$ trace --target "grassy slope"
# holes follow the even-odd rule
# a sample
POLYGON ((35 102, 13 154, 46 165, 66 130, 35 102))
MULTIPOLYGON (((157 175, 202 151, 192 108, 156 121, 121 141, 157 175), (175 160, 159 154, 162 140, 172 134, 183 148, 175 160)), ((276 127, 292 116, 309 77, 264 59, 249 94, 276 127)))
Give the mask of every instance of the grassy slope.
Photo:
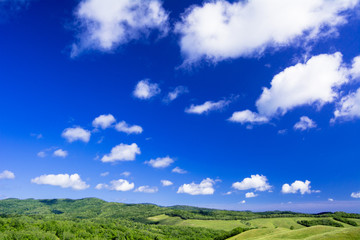
POLYGON ((311 220, 315 218, 307 217, 283 218, 277 218, 255 219, 247 221, 231 220, 196 220, 192 219, 184 220, 178 217, 170 217, 164 214, 148 218, 150 220, 162 225, 187 226, 208 228, 218 230, 224 230, 228 231, 236 227, 252 227, 257 228, 245 232, 231 238, 233 240, 254 239, 258 240, 303 239, 313 240, 338 239, 338 240, 345 239, 360 239, 360 227, 355 227, 342 223, 345 228, 340 228, 325 226, 315 226, 307 228, 297 223, 300 220, 311 220), (292 225, 295 230, 289 230, 292 225))
MULTIPOLYGON (((26 200, 8 199, 0 201, 0 214, 38 215, 49 216, 49 218, 56 216, 61 218, 93 219, 97 218, 104 219, 108 218, 115 219, 123 219, 153 223, 161 225, 196 227, 208 228, 208 229, 229 231, 237 227, 248 228, 257 228, 238 235, 230 239, 266 239, 270 240, 275 239, 307 239, 311 240, 332 239, 360 239, 360 227, 355 227, 342 223, 345 228, 337 228, 325 226, 316 226, 307 228, 297 223, 298 220, 310 220, 314 217, 302 217, 298 215, 291 217, 261 218, 261 213, 241 212, 233 212, 201 209, 190 207, 178 206, 171 208, 166 208, 148 204, 133 204, 111 203, 95 198, 88 198, 79 200, 63 199, 41 200, 30 199, 26 200), (206 220, 196 219, 197 214, 194 219, 184 219, 177 216, 173 217, 165 215, 179 209, 188 212, 201 210, 207 212, 218 214, 242 214, 245 216, 252 216, 257 215, 258 218, 249 220, 206 220), (295 230, 290 230, 291 226, 295 230)), ((360 225, 360 219, 351 219, 354 221, 360 225)), ((322 219, 331 218, 325 216, 322 219)))
POLYGON ((201 227, 218 230, 222 230, 229 231, 237 227, 249 228, 247 227, 250 227, 246 225, 239 220, 204 220, 190 219, 184 220, 178 217, 170 217, 166 215, 162 214, 163 215, 160 215, 148 218, 150 220, 162 225, 186 226, 193 227, 201 227))
MULTIPOLYGON (((257 221, 258 227, 263 226, 263 228, 255 229, 250 230, 240 234, 229 239, 232 240, 241 240, 245 239, 250 240, 276 240, 295 239, 318 240, 333 239, 339 240, 346 239, 360 239, 360 227, 354 227, 344 224, 344 228, 339 228, 327 226, 315 226, 306 228, 302 226, 296 229, 296 225, 294 230, 289 230, 291 229, 284 227, 289 225, 289 223, 283 224, 288 219, 278 219, 281 226, 277 227, 272 226, 274 223, 273 219, 258 219, 266 221, 257 221)), ((297 219, 293 219, 293 221, 297 222, 297 219)))

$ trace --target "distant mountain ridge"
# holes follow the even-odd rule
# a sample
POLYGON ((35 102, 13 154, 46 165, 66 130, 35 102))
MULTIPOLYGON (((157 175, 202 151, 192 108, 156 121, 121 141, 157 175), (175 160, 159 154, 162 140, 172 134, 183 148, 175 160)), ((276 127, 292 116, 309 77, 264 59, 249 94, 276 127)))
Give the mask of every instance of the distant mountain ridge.
POLYGON ((360 218, 360 214, 352 214, 341 212, 334 213, 330 212, 315 214, 305 214, 288 211, 269 211, 265 212, 235 211, 221 210, 179 205, 168 207, 164 207, 153 204, 129 204, 113 202, 108 202, 97 198, 69 199, 27 199, 23 200, 12 198, 0 200, 0 214, 11 215, 62 215, 63 217, 84 218, 119 218, 142 222, 146 222, 147 217, 163 214, 171 216, 177 216, 183 219, 205 219, 209 220, 213 219, 232 220, 246 220, 258 218, 281 217, 330 217, 335 214, 338 216, 356 218, 360 218))

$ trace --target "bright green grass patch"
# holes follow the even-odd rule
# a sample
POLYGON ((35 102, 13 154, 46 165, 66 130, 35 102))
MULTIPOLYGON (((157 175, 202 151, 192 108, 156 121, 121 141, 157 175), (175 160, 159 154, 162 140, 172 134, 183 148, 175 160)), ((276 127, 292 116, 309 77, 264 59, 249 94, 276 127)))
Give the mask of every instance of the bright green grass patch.
POLYGON ((160 214, 162 215, 152 216, 154 217, 149 217, 148 219, 155 222, 158 222, 169 218, 170 217, 164 214, 160 214))
POLYGON ((220 230, 229 231, 237 227, 245 228, 249 227, 241 222, 242 221, 236 220, 198 220, 188 219, 190 220, 185 220, 175 225, 180 226, 199 227, 207 228, 216 230, 220 230))
POLYGON ((356 240, 360 239, 360 228, 358 227, 354 227, 352 228, 347 228, 335 231, 325 233, 317 235, 307 238, 307 240, 356 240))
POLYGON ((300 239, 313 240, 345 240, 360 239, 360 227, 339 228, 327 226, 315 226, 294 230, 290 230, 282 228, 272 229, 267 228, 263 229, 255 229, 247 231, 229 239, 234 240, 282 240, 300 239))
POLYGON ((233 229, 239 227, 246 228, 250 227, 248 225, 244 224, 244 221, 238 220, 200 220, 190 219, 184 220, 178 217, 171 217, 164 214, 160 215, 154 216, 153 217, 149 217, 148 220, 155 222, 161 225, 187 226, 188 227, 201 227, 210 229, 219 230, 229 231, 233 229))
POLYGON ((271 228, 273 229, 267 228, 263 228, 259 229, 254 229, 246 231, 238 235, 228 239, 231 240, 246 240, 257 239, 260 237, 267 236, 271 236, 271 234, 275 234, 284 232, 289 230, 282 228, 271 228))
POLYGON ((260 228, 285 228, 290 229, 292 226, 294 229, 298 229, 303 228, 305 227, 297 223, 297 221, 302 220, 310 220, 314 218, 266 218, 268 219, 264 218, 262 219, 255 219, 248 221, 251 225, 250 224, 251 227, 260 228))

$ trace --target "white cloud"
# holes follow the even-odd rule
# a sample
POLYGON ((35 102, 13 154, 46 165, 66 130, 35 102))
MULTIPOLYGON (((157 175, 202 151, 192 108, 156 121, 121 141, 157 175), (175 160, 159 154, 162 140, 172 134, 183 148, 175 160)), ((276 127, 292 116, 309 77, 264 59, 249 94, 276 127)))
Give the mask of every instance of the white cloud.
POLYGON ((178 167, 174 167, 176 168, 172 169, 172 172, 175 173, 183 174, 187 173, 187 171, 178 167))
POLYGON ((141 154, 140 149, 135 142, 130 145, 124 144, 122 143, 112 148, 111 153, 103 156, 101 160, 103 162, 107 162, 126 161, 131 161, 135 160, 136 154, 141 154))
POLYGON ((123 121, 116 124, 115 129, 120 132, 124 132, 128 134, 139 134, 143 132, 143 130, 141 126, 135 125, 130 126, 124 121, 123 121))
POLYGON ((329 198, 328 197, 328 201, 333 202, 334 200, 335 199, 329 198))
POLYGON ((134 191, 137 192, 150 193, 154 193, 158 192, 158 188, 157 187, 141 186, 139 187, 134 191))
POLYGON ((35 137, 37 139, 42 139, 43 137, 44 136, 40 133, 41 134, 34 133, 29 134, 33 137, 35 137))
POLYGON ((15 174, 13 172, 6 170, 4 170, 4 171, 0 173, 0 179, 13 179, 15 178, 15 174))
POLYGON ((317 124, 312 120, 308 117, 306 116, 302 116, 301 118, 300 116, 300 121, 298 122, 294 125, 294 129, 297 130, 304 131, 308 129, 315 128, 317 127, 317 124))
POLYGON ((284 184, 282 187, 282 193, 288 194, 291 193, 295 193, 300 192, 302 195, 306 193, 310 194, 312 191, 310 190, 311 188, 310 184, 311 182, 307 180, 305 182, 297 180, 298 181, 296 181, 290 185, 288 184, 284 184))
POLYGON ((126 171, 124 173, 123 171, 120 175, 127 177, 128 177, 132 174, 130 172, 126 171))
POLYGON ((31 180, 32 183, 50 185, 55 186, 59 186, 63 188, 71 188, 75 190, 83 190, 89 188, 89 185, 86 184, 86 182, 82 181, 79 175, 77 174, 71 174, 73 175, 65 174, 60 174, 56 175, 50 174, 48 175, 42 175, 31 180))
POLYGON ((154 168, 165 168, 171 165, 174 161, 173 159, 168 156, 167 157, 152 159, 149 161, 145 161, 145 164, 147 164, 153 167, 154 168))
POLYGON ((221 100, 217 102, 209 101, 207 101, 204 103, 200 105, 196 105, 192 104, 191 105, 190 107, 185 109, 185 112, 191 114, 201 114, 206 113, 210 111, 219 110, 230 104, 230 101, 222 100, 221 100))
POLYGON ((100 174, 100 176, 104 177, 109 175, 109 172, 104 172, 100 174))
POLYGON ((64 150, 60 149, 59 149, 55 151, 54 151, 53 155, 57 157, 63 157, 64 158, 68 156, 68 152, 64 150))
POLYGON ((142 0, 82 0, 76 10, 75 15, 80 26, 79 43, 73 45, 72 56, 76 56, 80 52, 86 49, 96 49, 102 51, 109 51, 120 45, 125 44, 131 41, 147 37, 153 30, 157 30, 161 35, 165 35, 168 30, 168 15, 162 6, 162 3, 158 0, 140 1, 142 0))
POLYGON ((37 153, 37 156, 42 158, 46 157, 46 153, 43 151, 41 151, 37 153))
POLYGON ((62 137, 66 139, 67 141, 71 143, 78 140, 86 143, 89 142, 91 134, 90 131, 84 129, 80 127, 76 127, 72 128, 66 128, 62 133, 62 137))
POLYGON ((181 95, 189 92, 187 87, 181 86, 177 86, 179 87, 176 87, 173 91, 169 92, 167 96, 164 98, 164 102, 170 102, 176 99, 181 95))
POLYGON ((350 73, 353 79, 359 79, 360 77, 360 56, 358 56, 354 58, 352 64, 352 68, 350 69, 350 73))
POLYGON ((94 119, 92 123, 93 127, 97 128, 101 127, 100 128, 104 129, 109 128, 112 124, 116 122, 116 120, 112 114, 109 114, 105 115, 101 115, 94 119))
POLYGON ((299 106, 317 104, 319 108, 325 104, 333 102, 338 95, 336 88, 337 88, 348 81, 348 70, 342 66, 342 57, 341 53, 336 53, 331 55, 325 54, 314 56, 305 63, 299 63, 293 66, 287 68, 272 79, 270 88, 264 88, 262 93, 256 104, 258 111, 261 115, 271 117, 279 114, 283 115, 288 111, 299 106))
POLYGON ((353 192, 352 194, 351 192, 351 197, 354 198, 360 198, 360 192, 353 192))
POLYGON ((251 198, 256 197, 259 195, 254 193, 254 192, 249 192, 245 194, 246 199, 247 198, 251 198))
POLYGON ((250 111, 251 110, 246 110, 242 111, 234 112, 232 116, 228 120, 233 122, 237 122, 243 124, 247 123, 256 124, 261 124, 266 123, 270 120, 267 117, 259 115, 258 113, 250 111))
POLYGON ((288 130, 286 129, 282 129, 278 131, 278 134, 283 135, 287 134, 288 130))
POLYGON ((243 200, 239 203, 244 204, 247 202, 244 200, 243 200))
POLYGON ((232 3, 224 0, 214 0, 216 1, 206 2, 201 6, 193 6, 188 9, 182 17, 182 21, 176 24, 175 31, 181 35, 180 44, 181 50, 186 59, 186 62, 191 63, 204 58, 215 62, 230 58, 257 56, 269 48, 277 49, 302 42, 308 43, 312 40, 325 36, 332 35, 336 32, 336 27, 347 23, 345 10, 351 10, 360 0, 343 0, 339 1, 317 0, 279 0, 275 1, 261 0, 236 1, 232 3))
POLYGON ((95 188, 96 189, 100 190, 102 189, 106 189, 118 191, 128 191, 133 189, 135 185, 133 184, 135 183, 130 183, 126 180, 122 179, 117 179, 119 180, 112 180, 110 183, 110 185, 104 184, 97 184, 95 188))
POLYGON ((161 180, 162 187, 163 186, 169 186, 173 185, 173 182, 172 182, 168 180, 161 180))
POLYGON ((200 184, 196 184, 193 182, 189 184, 184 184, 178 188, 177 194, 178 193, 186 193, 192 195, 211 195, 213 194, 215 190, 214 190, 213 186, 215 183, 215 181, 209 178, 205 178, 207 179, 202 180, 200 184))
POLYGON ((340 119, 345 121, 348 120, 352 120, 358 118, 360 118, 360 88, 355 92, 351 93, 341 99, 337 105, 337 107, 334 113, 334 118, 331 120, 334 121, 340 119))
POLYGON ((255 191, 266 191, 271 189, 271 186, 269 185, 267 177, 262 175, 257 174, 255 175, 251 175, 251 177, 249 178, 244 178, 243 181, 233 183, 232 186, 234 189, 241 190, 255 189, 255 191))
POLYGON ((133 95, 137 98, 145 100, 149 99, 160 93, 161 91, 158 84, 149 82, 149 79, 145 79, 138 82, 133 92, 133 95))

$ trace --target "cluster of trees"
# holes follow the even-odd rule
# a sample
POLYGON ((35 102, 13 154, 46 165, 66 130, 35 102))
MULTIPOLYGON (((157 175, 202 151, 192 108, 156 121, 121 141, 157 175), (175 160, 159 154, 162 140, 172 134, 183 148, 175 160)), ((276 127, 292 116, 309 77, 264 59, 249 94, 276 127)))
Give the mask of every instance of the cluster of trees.
MULTIPOLYGON (((0 239, 87 239, 142 240, 153 240, 182 239, 186 240, 197 239, 201 240, 216 239, 226 239, 229 234, 228 232, 203 228, 183 227, 152 225, 125 220, 105 219, 76 219, 68 220, 60 219, 56 216, 52 218, 45 217, 41 218, 36 218, 28 216, 4 216, 0 218, 0 239)), ((238 232, 244 231, 239 229, 238 232)))
POLYGON ((339 221, 345 223, 349 225, 355 226, 359 226, 358 225, 355 221, 351 220, 341 217, 333 217, 334 220, 339 221))
POLYGON ((343 225, 339 223, 329 219, 316 219, 314 220, 305 220, 297 221, 297 223, 302 225, 308 227, 319 225, 322 225, 336 227, 344 227, 343 225))
POLYGON ((324 225, 342 227, 339 222, 357 226, 356 222, 348 218, 360 218, 360 214, 350 214, 342 212, 333 213, 329 212, 318 214, 304 214, 285 211, 273 211, 256 213, 248 211, 231 211, 200 208, 184 206, 162 207, 151 204, 133 204, 111 203, 95 198, 87 198, 78 200, 64 199, 38 200, 30 199, 24 200, 10 199, 0 200, 0 239, 113 239, 140 240, 160 239, 164 240, 171 239, 197 239, 201 240, 210 239, 223 240, 247 230, 242 228, 236 228, 229 232, 202 228, 178 226, 162 225, 147 219, 150 217, 164 214, 185 219, 216 220, 247 220, 258 218, 303 217, 313 217, 313 220, 305 220, 297 222, 305 226, 324 225), (328 219, 332 217, 335 221, 328 219))

